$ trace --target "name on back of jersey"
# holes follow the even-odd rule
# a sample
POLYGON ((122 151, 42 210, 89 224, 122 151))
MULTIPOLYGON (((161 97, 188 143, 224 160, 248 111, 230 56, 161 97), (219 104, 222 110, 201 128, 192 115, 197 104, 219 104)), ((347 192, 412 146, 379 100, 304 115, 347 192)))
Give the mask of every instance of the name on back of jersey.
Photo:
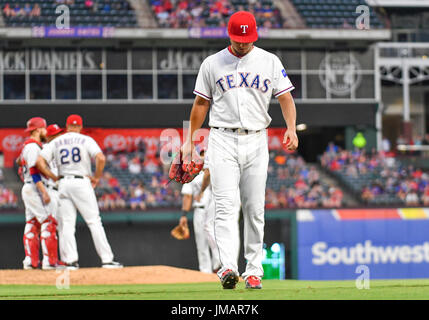
POLYGON ((55 143, 55 147, 59 147, 65 145, 73 145, 78 144, 83 145, 85 142, 85 138, 83 137, 74 137, 72 138, 55 139, 54 141, 55 143))

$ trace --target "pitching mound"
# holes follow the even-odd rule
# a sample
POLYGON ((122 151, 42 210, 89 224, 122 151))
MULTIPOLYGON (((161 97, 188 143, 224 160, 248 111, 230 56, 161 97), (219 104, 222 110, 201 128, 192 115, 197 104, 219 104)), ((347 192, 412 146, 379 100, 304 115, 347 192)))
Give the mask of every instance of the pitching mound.
MULTIPOLYGON (((215 274, 207 274, 197 271, 166 266, 146 266, 142 267, 126 267, 122 269, 84 268, 77 270, 67 270, 70 277, 70 285, 87 285, 110 284, 148 284, 183 283, 212 282, 219 281, 215 274)), ((55 285, 58 277, 65 276, 64 270, 54 270, 50 271, 36 270, 0 270, 0 284, 32 284, 55 285)))

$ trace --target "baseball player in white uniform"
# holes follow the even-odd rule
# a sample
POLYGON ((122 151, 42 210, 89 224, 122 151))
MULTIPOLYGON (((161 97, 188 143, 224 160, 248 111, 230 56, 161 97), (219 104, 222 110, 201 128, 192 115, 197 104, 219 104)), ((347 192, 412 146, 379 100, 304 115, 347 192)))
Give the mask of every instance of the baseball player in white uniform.
POLYGON ((45 141, 47 132, 46 127, 46 121, 42 118, 36 117, 28 120, 26 131, 31 133, 30 139, 25 142, 20 157, 20 163, 23 169, 23 175, 24 185, 22 189, 22 197, 25 207, 26 223, 23 237, 25 252, 25 257, 23 263, 23 269, 33 269, 38 268, 40 263, 39 258, 40 242, 43 251, 42 269, 46 270, 58 268, 59 264, 57 252, 58 250, 58 240, 56 232, 57 222, 55 217, 56 211, 56 201, 51 196, 47 187, 47 180, 43 178, 36 166, 36 162, 42 149, 42 142, 45 141))
MULTIPOLYGON (((60 201, 58 189, 58 182, 42 177, 42 179, 44 182, 51 200, 50 205, 52 211, 57 221, 57 227, 60 257, 63 257, 64 255, 63 241, 61 241, 62 237, 62 222, 59 207, 60 201)), ((46 138, 48 143, 55 139, 63 133, 63 129, 56 124, 52 124, 47 127, 47 131, 46 138)), ((54 160, 48 163, 50 169, 52 173, 58 176, 58 169, 54 160)), ((63 265, 63 263, 60 259, 60 265, 63 265)))
POLYGON ((253 45, 258 37, 255 17, 249 12, 241 11, 232 15, 228 23, 228 29, 231 45, 215 54, 208 57, 202 63, 197 78, 194 92, 196 96, 190 116, 190 128, 186 141, 182 147, 182 154, 185 159, 191 157, 197 160, 198 156, 195 150, 194 134, 201 127, 210 108, 209 125, 211 129, 208 144, 210 178, 215 206, 215 236, 222 268, 217 272, 224 289, 234 289, 239 279, 239 275, 234 252, 230 244, 235 227, 233 215, 234 200, 239 187, 241 197, 244 223, 244 255, 247 262, 245 271, 242 276, 248 289, 261 289, 263 250, 265 190, 269 158, 266 129, 272 121, 267 111, 273 94, 278 99, 287 127, 283 142, 290 151, 298 147, 298 138, 296 134, 296 111, 294 101, 290 91, 294 89, 280 60, 277 56, 253 45))
POLYGON ((193 222, 196 246, 199 265, 199 271, 206 273, 212 273, 215 269, 219 267, 218 256, 216 251, 212 251, 212 255, 210 254, 210 248, 207 235, 205 231, 205 226, 208 206, 211 199, 211 193, 207 192, 197 200, 195 198, 200 192, 204 173, 202 170, 195 179, 190 182, 183 185, 182 190, 183 199, 182 210, 184 214, 181 219, 181 223, 185 223, 183 221, 185 218, 187 223, 187 214, 193 207, 193 222), (212 263, 212 256, 214 261, 212 263))
POLYGON ((69 269, 79 269, 75 233, 77 211, 78 209, 89 228, 98 254, 101 259, 103 268, 122 268, 123 265, 115 261, 102 224, 94 189, 98 183, 105 165, 105 156, 95 140, 88 136, 81 134, 83 123, 82 118, 77 115, 70 115, 66 122, 66 133, 46 145, 37 161, 38 167, 43 174, 55 181, 59 180, 60 206, 62 222, 62 237, 64 252, 63 261, 69 269), (59 177, 50 171, 47 164, 53 160, 58 167, 59 177), (95 159, 96 169, 93 177, 91 170, 91 159, 95 159))

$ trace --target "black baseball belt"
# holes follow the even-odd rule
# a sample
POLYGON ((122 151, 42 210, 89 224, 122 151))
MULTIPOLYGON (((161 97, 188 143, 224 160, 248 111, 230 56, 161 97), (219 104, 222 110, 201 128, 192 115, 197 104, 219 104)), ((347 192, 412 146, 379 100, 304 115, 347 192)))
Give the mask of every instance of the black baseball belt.
POLYGON ((226 128, 216 127, 212 127, 212 128, 220 130, 227 132, 229 132, 241 134, 246 134, 246 135, 250 133, 257 133, 261 131, 262 130, 251 130, 239 128, 226 128))
POLYGON ((72 175, 62 176, 63 175, 59 176, 59 179, 62 179, 66 177, 71 177, 77 179, 84 179, 84 176, 76 175, 72 175))

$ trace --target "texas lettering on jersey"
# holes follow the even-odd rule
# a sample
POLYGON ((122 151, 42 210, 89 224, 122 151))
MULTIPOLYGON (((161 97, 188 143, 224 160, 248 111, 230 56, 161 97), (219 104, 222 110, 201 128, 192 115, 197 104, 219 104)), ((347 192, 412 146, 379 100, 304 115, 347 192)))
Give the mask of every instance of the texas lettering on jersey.
POLYGON ((263 93, 267 92, 271 83, 271 79, 263 79, 259 74, 253 75, 249 72, 239 72, 239 79, 236 83, 236 79, 234 79, 234 75, 232 74, 227 75, 217 80, 216 83, 223 92, 225 92, 230 89, 237 88, 250 88, 259 90, 263 92, 263 93))

